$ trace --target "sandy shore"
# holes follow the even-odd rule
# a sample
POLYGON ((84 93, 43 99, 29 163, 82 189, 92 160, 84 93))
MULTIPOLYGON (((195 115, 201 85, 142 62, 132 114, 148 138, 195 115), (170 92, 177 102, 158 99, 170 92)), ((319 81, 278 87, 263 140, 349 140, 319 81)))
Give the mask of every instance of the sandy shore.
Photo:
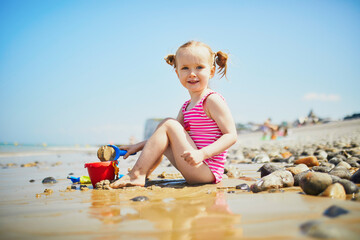
MULTIPOLYGON (((360 201, 342 200, 304 195, 300 187, 291 187, 269 193, 268 191, 257 193, 236 189, 237 185, 244 183, 250 185, 260 178, 258 170, 263 164, 232 164, 232 167, 239 169, 241 173, 240 178, 229 178, 216 185, 189 186, 181 179, 161 179, 156 177, 164 171, 176 177, 177 171, 165 161, 153 174, 147 187, 143 188, 136 187, 116 190, 93 190, 91 184, 88 191, 80 191, 78 184, 75 191, 68 192, 64 191, 72 183, 66 178, 71 172, 76 176, 88 175, 83 163, 98 161, 95 149, 89 149, 85 151, 58 151, 52 154, 9 154, 0 156, 2 183, 0 187, 0 239, 240 239, 314 239, 314 235, 309 234, 308 226, 317 229, 325 229, 329 232, 333 232, 336 239, 360 239, 360 201), (349 211, 348 213, 332 218, 324 215, 325 210, 334 205, 349 211), (58 181, 54 184, 42 184, 42 179, 51 176, 58 181), (146 196, 148 201, 136 202, 129 200, 138 196, 146 196), (36 162, 36 167, 21 167, 21 164, 36 162), (47 195, 43 193, 45 189, 50 189, 54 192, 47 195), (7 167, 10 162, 17 165, 7 167)), ((260 148, 264 145, 271 146, 301 146, 344 138, 356 139, 360 134, 360 120, 293 129, 289 138, 272 141, 260 141, 261 133, 242 134, 233 149, 245 148, 260 148)), ((122 162, 122 172, 132 165, 136 158, 135 156, 130 159, 122 162)))

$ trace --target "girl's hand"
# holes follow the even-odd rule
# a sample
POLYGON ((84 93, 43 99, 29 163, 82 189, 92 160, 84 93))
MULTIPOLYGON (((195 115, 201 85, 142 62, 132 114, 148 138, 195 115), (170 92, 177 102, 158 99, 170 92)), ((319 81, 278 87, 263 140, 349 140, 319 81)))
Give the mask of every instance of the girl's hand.
POLYGON ((123 157, 125 159, 130 155, 135 153, 138 152, 138 149, 136 145, 122 145, 124 146, 120 146, 119 149, 124 150, 128 151, 127 152, 123 157))
POLYGON ((204 155, 203 151, 199 150, 194 150, 190 151, 185 151, 181 156, 189 165, 194 166, 195 166, 201 163, 205 159, 205 155, 204 155))

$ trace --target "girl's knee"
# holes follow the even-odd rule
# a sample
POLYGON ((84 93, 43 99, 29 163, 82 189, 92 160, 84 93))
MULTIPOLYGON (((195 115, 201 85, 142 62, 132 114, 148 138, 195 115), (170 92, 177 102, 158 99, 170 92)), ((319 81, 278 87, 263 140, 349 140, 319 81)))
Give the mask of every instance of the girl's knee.
POLYGON ((162 120, 158 126, 159 127, 163 126, 170 127, 177 127, 182 125, 175 119, 173 118, 167 118, 163 120, 163 122, 162 120))

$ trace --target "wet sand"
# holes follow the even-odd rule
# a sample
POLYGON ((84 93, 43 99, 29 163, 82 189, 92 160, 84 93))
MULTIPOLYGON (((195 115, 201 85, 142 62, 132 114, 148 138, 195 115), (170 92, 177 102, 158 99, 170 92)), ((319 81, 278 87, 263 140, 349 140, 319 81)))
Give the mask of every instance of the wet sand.
MULTIPOLYGON (((94 190, 90 184, 88 191, 80 191, 79 183, 75 191, 65 192, 66 188, 71 185, 71 181, 66 178, 70 172, 77 176, 88 175, 83 163, 97 162, 96 149, 87 149, 83 151, 54 151, 49 154, 0 154, 2 182, 0 189, 0 239, 240 239, 315 239, 303 232, 303 224, 315 221, 322 227, 331 231, 335 229, 340 235, 339 239, 360 239, 360 201, 334 199, 304 195, 299 187, 283 188, 272 193, 266 192, 254 193, 236 189, 237 185, 244 183, 250 185, 261 177, 257 170, 264 164, 231 164, 241 171, 241 177, 224 179, 220 184, 213 185, 189 186, 182 179, 163 179, 156 177, 163 172, 169 173, 171 178, 177 175, 177 171, 165 161, 156 170, 145 188, 135 187, 113 190, 94 190), (334 205, 346 209, 349 213, 333 218, 324 215, 324 211, 334 205), (54 184, 42 184, 42 179, 53 176, 58 182, 54 184), (149 200, 136 202, 129 200, 138 196, 146 196, 149 200), (21 164, 38 161, 35 167, 21 167, 21 164), (48 195, 42 194, 45 189, 52 189, 53 193, 48 195), (16 163, 18 166, 6 167, 6 163, 16 163)), ((290 138, 266 143, 271 144, 306 144, 322 138, 335 138, 359 133, 360 121, 351 121, 342 123, 308 127, 293 130, 290 138)), ((262 143, 259 133, 240 135, 236 148, 240 146, 259 147, 262 143)), ((122 162, 121 172, 132 166, 137 156, 122 162)))

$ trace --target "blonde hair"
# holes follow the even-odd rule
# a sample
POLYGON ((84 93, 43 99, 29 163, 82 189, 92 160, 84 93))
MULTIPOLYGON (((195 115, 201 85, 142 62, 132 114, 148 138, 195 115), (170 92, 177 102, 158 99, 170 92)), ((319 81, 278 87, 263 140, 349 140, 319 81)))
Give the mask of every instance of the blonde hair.
POLYGON ((164 58, 167 63, 175 68, 176 68, 176 56, 177 56, 180 49, 198 46, 200 46, 204 47, 209 50, 209 51, 211 58, 211 65, 214 65, 216 69, 216 64, 219 68, 217 73, 220 74, 220 78, 224 77, 225 76, 226 78, 227 66, 228 54, 225 53, 220 51, 214 53, 209 46, 202 42, 194 41, 189 41, 178 48, 175 55, 173 54, 168 55, 164 58))

